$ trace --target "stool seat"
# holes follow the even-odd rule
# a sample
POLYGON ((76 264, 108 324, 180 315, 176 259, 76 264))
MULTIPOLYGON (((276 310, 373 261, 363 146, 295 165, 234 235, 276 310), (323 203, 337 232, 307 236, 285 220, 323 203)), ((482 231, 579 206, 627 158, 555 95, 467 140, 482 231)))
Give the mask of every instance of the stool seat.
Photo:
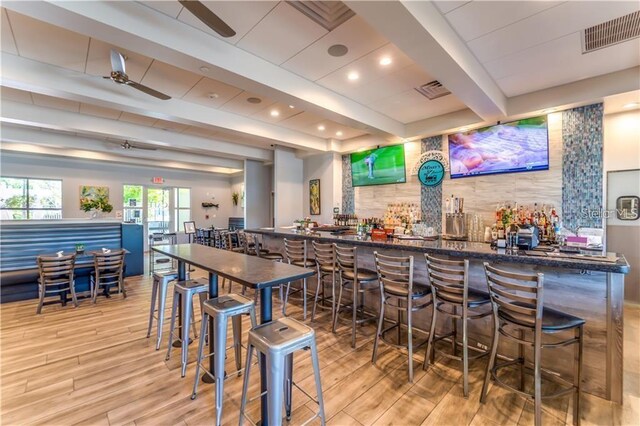
POLYGON ((222 314, 229 316, 235 315, 235 311, 244 312, 248 306, 255 305, 253 300, 238 294, 229 294, 206 300, 203 304, 203 309, 211 315, 222 314))
MULTIPOLYGON (((357 280, 361 283, 377 280, 378 278, 377 273, 371 270, 362 268, 358 268, 357 273, 357 280)), ((353 271, 346 270, 342 272, 342 278, 349 280, 353 280, 355 276, 353 271)))
POLYGON ((269 260, 281 260, 284 258, 282 254, 278 253, 271 253, 273 252, 263 253, 261 251, 260 257, 269 260))
POLYGON ((338 269, 333 267, 332 265, 320 265, 320 271, 326 273, 332 273, 337 272, 338 269))
MULTIPOLYGON (((467 305, 471 308, 478 307, 490 303, 490 297, 488 293, 484 291, 469 287, 468 292, 467 305)), ((450 293, 445 294, 438 294, 439 299, 443 300, 447 302, 452 303, 461 304, 463 300, 462 294, 459 295, 459 297, 450 293)))
POLYGON ((284 351, 288 349, 292 346, 296 346, 301 341, 306 341, 314 336, 315 332, 312 328, 300 322, 287 317, 284 317, 277 320, 259 326, 249 331, 250 339, 256 339, 256 342, 263 344, 270 350, 277 351, 284 351))
MULTIPOLYGON (((412 298, 416 299, 427 296, 431 293, 431 288, 424 284, 414 282, 412 289, 412 298)), ((396 285, 387 283, 384 288, 386 293, 401 297, 406 297, 408 293, 406 285, 396 285)))
POLYGON ((207 288, 208 284, 207 280, 203 279, 190 279, 192 280, 181 281, 176 283, 175 288, 177 289, 181 289, 185 290, 190 289, 197 289, 201 287, 207 288))
POLYGON ((298 266, 306 268, 314 267, 317 265, 316 264, 315 260, 311 259, 307 259, 306 262, 302 259, 298 259, 300 260, 295 260, 291 261, 292 266, 293 265, 298 266))
MULTIPOLYGON (((552 332, 566 330, 585 325, 585 320, 581 318, 550 308, 543 307, 542 322, 542 332, 552 332)), ((508 321, 523 327, 533 328, 533 325, 528 321, 524 320, 525 316, 520 317, 520 316, 514 313, 509 313, 499 308, 498 311, 498 315, 502 318, 508 321)), ((513 304, 531 309, 535 309, 534 305, 518 302, 514 302, 513 304)))

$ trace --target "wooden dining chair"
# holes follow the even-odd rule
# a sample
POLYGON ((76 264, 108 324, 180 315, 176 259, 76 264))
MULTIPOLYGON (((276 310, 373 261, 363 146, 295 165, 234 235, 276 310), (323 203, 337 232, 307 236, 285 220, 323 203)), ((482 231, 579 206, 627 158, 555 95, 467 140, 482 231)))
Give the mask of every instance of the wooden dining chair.
POLYGON ((39 256, 37 260, 39 275, 38 290, 39 288, 39 303, 37 309, 37 314, 40 314, 44 305, 52 303, 66 303, 66 292, 70 292, 75 308, 78 304, 75 290, 74 271, 76 256, 75 254, 64 256, 52 257, 39 256), (64 296, 58 301, 45 302, 45 297, 60 294, 64 296))
POLYGON ((110 286, 118 285, 118 293, 122 293, 124 298, 126 298, 126 291, 124 283, 124 265, 125 249, 113 250, 109 252, 94 252, 94 275, 91 276, 91 290, 93 303, 96 303, 98 292, 100 287, 105 287, 105 294, 109 297, 110 291, 110 286))

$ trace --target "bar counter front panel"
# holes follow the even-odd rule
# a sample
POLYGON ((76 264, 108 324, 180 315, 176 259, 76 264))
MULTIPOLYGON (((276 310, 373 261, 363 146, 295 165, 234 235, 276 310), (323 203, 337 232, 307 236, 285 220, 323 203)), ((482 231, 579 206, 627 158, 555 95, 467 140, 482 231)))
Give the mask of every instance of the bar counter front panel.
MULTIPOLYGON (((500 268, 522 273, 544 273, 544 307, 550 307, 586 319, 583 367, 583 389, 587 392, 620 403, 622 402, 622 364, 624 275, 629 271, 629 266, 623 255, 609 255, 618 257, 617 261, 606 262, 599 260, 575 258, 560 258, 519 254, 499 253, 487 244, 452 241, 391 240, 373 241, 368 237, 358 237, 354 235, 332 235, 326 232, 305 233, 289 230, 278 230, 252 229, 245 232, 261 235, 263 245, 270 250, 284 253, 283 238, 304 239, 347 246, 357 246, 359 267, 375 270, 373 251, 396 256, 414 256, 414 281, 427 284, 427 272, 423 253, 454 259, 464 258, 470 261, 470 286, 487 291, 487 286, 483 266, 484 260, 500 268)), ((566 348, 543 350, 543 366, 572 378, 574 364, 574 348, 566 348)), ((494 320, 490 317, 469 322, 469 347, 490 346, 494 320)), ((431 320, 431 309, 417 313, 413 320, 414 327, 426 333, 416 333, 424 339, 431 320)), ((379 294, 373 293, 365 296, 365 307, 377 314, 379 307, 379 294)), ((499 353, 509 356, 517 356, 517 346, 501 338, 499 353)), ((449 330, 451 326, 440 317, 437 324, 438 334, 449 330)), ((309 252, 312 257, 312 247, 309 243, 309 252)))

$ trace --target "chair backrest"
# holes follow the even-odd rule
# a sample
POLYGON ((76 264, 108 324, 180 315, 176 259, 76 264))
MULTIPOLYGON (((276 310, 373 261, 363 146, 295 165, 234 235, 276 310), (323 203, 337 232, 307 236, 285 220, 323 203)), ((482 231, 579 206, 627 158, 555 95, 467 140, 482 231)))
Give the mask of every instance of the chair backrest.
POLYGON ((452 304, 466 306, 468 298, 468 276, 469 264, 468 260, 447 260, 438 258, 425 254, 429 282, 431 286, 433 295, 442 301, 452 304))
POLYGON ((163 233, 151 233, 149 237, 152 242, 160 242, 164 241, 165 237, 165 234, 163 233))
POLYGON ((227 249, 229 250, 240 247, 239 233, 236 231, 231 231, 233 232, 229 232, 226 234, 227 242, 227 249))
POLYGON ((38 256, 37 261, 41 285, 54 284, 58 284, 66 282, 73 282, 74 278, 74 269, 76 258, 75 254, 58 257, 38 256))
POLYGON ((357 247, 341 247, 334 243, 334 249, 336 258, 336 262, 341 273, 348 272, 352 272, 356 277, 358 268, 357 263, 357 247))
POLYGON ((227 250, 229 249, 229 239, 228 237, 229 231, 227 230, 220 232, 220 249, 227 250))
POLYGON ((302 261, 306 263, 307 259, 307 240, 293 240, 285 238, 284 240, 285 250, 285 254, 287 259, 290 263, 296 261, 302 261))
POLYGON ((510 320, 516 320, 519 325, 525 325, 531 328, 541 328, 543 307, 543 274, 522 274, 498 269, 485 262, 484 267, 493 308, 494 314, 503 319, 510 320))
POLYGON ((254 234, 243 232, 244 236, 244 241, 245 253, 251 255, 255 255, 260 257, 260 243, 256 235, 254 234))
POLYGON ((100 252, 94 252, 94 265, 96 277, 96 281, 100 279, 100 277, 107 278, 113 278, 115 277, 122 278, 124 263, 125 252, 124 248, 119 250, 112 250, 108 253, 100 252))
POLYGON ((383 255, 374 250, 374 256, 377 273, 382 292, 384 293, 386 288, 390 287, 401 288, 406 291, 408 296, 412 296, 413 286, 413 272, 414 260, 413 256, 407 256, 399 257, 383 255))
POLYGON ((335 254, 334 245, 330 243, 320 243, 316 241, 312 241, 313 250, 316 261, 319 266, 328 266, 335 270, 336 255, 335 254))

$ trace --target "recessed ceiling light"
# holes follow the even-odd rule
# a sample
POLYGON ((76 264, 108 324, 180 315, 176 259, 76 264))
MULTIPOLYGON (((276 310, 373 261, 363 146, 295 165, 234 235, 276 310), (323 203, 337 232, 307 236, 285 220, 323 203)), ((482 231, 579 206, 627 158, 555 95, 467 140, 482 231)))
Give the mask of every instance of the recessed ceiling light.
POLYGON ((357 72, 353 71, 349 73, 347 77, 349 78, 347 79, 354 81, 358 79, 359 79, 359 74, 357 72))
POLYGON ((640 102, 632 102, 624 105, 623 108, 627 109, 630 108, 634 108, 640 106, 640 102))
POLYGON ((274 109, 270 111, 270 115, 273 117, 278 117, 280 115, 279 111, 274 109))
POLYGON ((208 96, 211 99, 215 99, 219 98, 219 94, 215 93, 211 92, 213 93, 209 93, 208 96))
POLYGON ((340 57, 346 55, 348 52, 348 48, 344 45, 340 44, 336 44, 331 46, 327 49, 329 55, 336 57, 340 57))
POLYGON ((325 126, 324 125, 320 125, 316 128, 320 131, 324 131, 325 130, 325 126))
POLYGON ((293 105, 289 105, 290 110, 291 109, 294 109, 296 107, 293 105))
POLYGON ((209 68, 205 66, 202 66, 199 68, 201 72, 209 72, 210 70, 209 68))
POLYGON ((249 103, 256 104, 262 103, 261 102, 263 101, 259 98, 255 97, 250 97, 245 100, 249 103))
POLYGON ((341 131, 337 131, 336 134, 336 136, 342 136, 343 134, 343 132, 341 131))
POLYGON ((384 66, 388 65, 392 63, 392 59, 389 57, 384 57, 380 59, 379 64, 384 66))

